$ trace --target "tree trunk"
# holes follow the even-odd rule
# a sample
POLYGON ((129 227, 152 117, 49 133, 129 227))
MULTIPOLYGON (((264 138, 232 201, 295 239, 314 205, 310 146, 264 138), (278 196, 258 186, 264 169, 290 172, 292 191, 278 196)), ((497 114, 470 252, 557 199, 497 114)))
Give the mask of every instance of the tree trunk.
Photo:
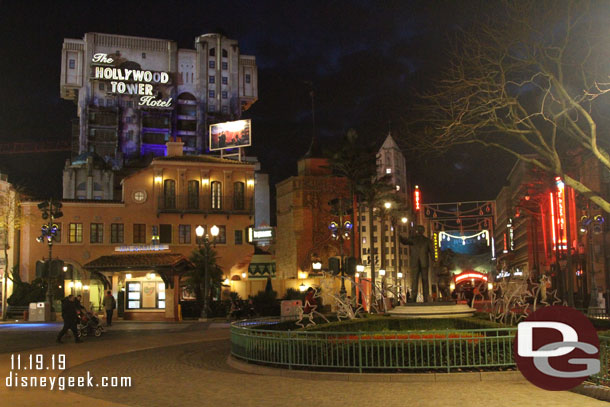
POLYGON ((369 305, 369 312, 372 311, 372 307, 376 300, 375 289, 375 248, 373 236, 374 216, 374 210, 372 202, 368 202, 368 207, 369 229, 369 239, 370 255, 371 259, 370 263, 371 275, 371 289, 369 305))

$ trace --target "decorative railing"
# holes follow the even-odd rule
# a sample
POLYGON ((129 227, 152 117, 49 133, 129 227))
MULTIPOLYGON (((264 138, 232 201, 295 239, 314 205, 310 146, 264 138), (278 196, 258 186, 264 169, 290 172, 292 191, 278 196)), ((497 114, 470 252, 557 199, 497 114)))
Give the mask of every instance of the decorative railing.
MULTIPOLYGON (((459 329, 412 331, 345 332, 285 331, 266 329, 268 326, 280 322, 267 319, 256 321, 236 321, 231 326, 231 354, 235 357, 250 362, 292 369, 297 368, 319 370, 364 371, 400 371, 404 372, 431 371, 442 371, 449 372, 458 370, 483 369, 493 370, 515 367, 513 344, 517 329, 513 327, 494 329, 459 329)), ((600 373, 590 377, 590 381, 606 386, 610 386, 610 336, 600 335, 600 373)))
POLYGON ((175 196, 167 197, 161 194, 158 199, 158 207, 159 211, 164 212, 204 213, 224 213, 247 214, 252 214, 254 209, 254 203, 252 198, 236 198, 232 195, 218 196, 213 199, 210 195, 201 195, 196 197, 188 196, 188 194, 180 194, 175 196))
POLYGON ((231 325, 232 355, 247 361, 280 367, 328 370, 363 371, 450 371, 459 369, 480 368, 494 369, 515 366, 513 355, 513 342, 516 328, 489 329, 408 331, 392 332, 324 332, 302 331, 274 331, 255 325, 250 320, 247 326, 238 321, 231 325))

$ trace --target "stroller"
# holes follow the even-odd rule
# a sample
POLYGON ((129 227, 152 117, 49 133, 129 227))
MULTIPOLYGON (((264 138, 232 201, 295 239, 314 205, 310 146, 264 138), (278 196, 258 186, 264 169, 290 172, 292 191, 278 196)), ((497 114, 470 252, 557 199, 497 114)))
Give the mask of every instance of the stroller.
POLYGON ((104 331, 104 329, 100 322, 99 318, 89 311, 84 311, 81 315, 77 326, 78 332, 79 337, 83 337, 89 335, 94 335, 97 337, 101 336, 104 331))

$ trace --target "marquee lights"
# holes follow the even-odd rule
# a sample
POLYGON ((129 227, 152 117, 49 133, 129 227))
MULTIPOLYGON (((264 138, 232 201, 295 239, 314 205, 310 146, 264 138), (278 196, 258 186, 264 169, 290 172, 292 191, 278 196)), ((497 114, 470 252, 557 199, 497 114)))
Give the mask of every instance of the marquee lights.
POLYGON ((415 185, 414 196, 414 207, 416 211, 419 211, 421 208, 421 193, 419 189, 418 185, 415 185))
POLYGON ((552 240, 553 244, 553 250, 558 250, 563 251, 567 250, 567 225, 565 213, 565 186, 560 177, 555 178, 557 189, 556 193, 550 192, 550 203, 552 240))
POLYGON ((434 258, 436 262, 439 258, 439 248, 438 250, 439 245, 439 241, 438 234, 436 233, 433 234, 434 244, 434 258))
POLYGON ((438 234, 441 241, 444 240, 451 241, 451 238, 456 239, 462 239, 462 244, 466 245, 466 240, 469 239, 477 238, 479 241, 481 238, 486 239, 488 247, 490 244, 490 235, 487 229, 471 235, 464 236, 460 235, 453 235, 449 233, 442 231, 438 234))
POLYGON ((130 252, 153 251, 160 251, 169 250, 169 245, 165 244, 159 245, 143 245, 125 246, 121 246, 115 247, 114 252, 130 252))
POLYGON ((488 281, 488 277, 482 274, 478 273, 466 273, 464 274, 457 275, 454 282, 459 283, 465 280, 470 279, 475 279, 484 281, 488 281))

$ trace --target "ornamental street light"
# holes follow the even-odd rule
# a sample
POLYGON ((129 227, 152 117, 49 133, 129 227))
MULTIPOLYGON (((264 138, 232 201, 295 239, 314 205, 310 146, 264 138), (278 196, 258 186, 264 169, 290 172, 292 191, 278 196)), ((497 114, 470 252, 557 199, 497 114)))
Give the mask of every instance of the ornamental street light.
MULTIPOLYGON (((343 300, 346 296, 347 292, 345 286, 345 273, 347 266, 344 260, 344 240, 350 240, 353 229, 353 224, 350 220, 344 221, 344 216, 351 214, 351 210, 349 202, 342 198, 337 198, 329 201, 329 205, 331 208, 331 213, 339 218, 338 223, 334 221, 330 222, 329 227, 331 234, 331 239, 339 241, 340 260, 338 263, 329 259, 329 267, 336 273, 340 273, 341 277, 341 282, 340 295, 343 300)), ((355 257, 349 257, 353 259, 354 269, 352 275, 355 273, 355 257)), ((353 294, 355 295, 355 286, 352 285, 353 294)))
MULTIPOLYGON (((199 248, 200 254, 203 254, 204 260, 204 301, 200 316, 200 319, 207 320, 207 311, 209 307, 209 262, 210 242, 208 234, 204 234, 205 230, 200 224, 195 230, 197 238, 197 243, 199 248), (202 252, 202 244, 206 248, 202 252)), ((219 229, 215 224, 210 228, 210 232, 212 235, 212 244, 215 249, 216 239, 219 233, 219 229)))
POLYGON ((53 242, 59 231, 59 226, 55 223, 55 219, 61 218, 64 214, 61 212, 62 204, 63 203, 51 200, 40 202, 37 206, 41 212, 41 216, 47 223, 42 225, 41 230, 41 235, 36 240, 40 243, 47 243, 49 251, 49 257, 46 263, 47 288, 46 297, 46 301, 52 309, 53 297, 51 279, 51 267, 53 242))
MULTIPOLYGON (((598 302, 598 288, 595 279, 595 272, 594 268, 595 262, 595 255, 593 245, 593 234, 597 235, 603 233, 605 218, 601 215, 590 216, 588 215, 583 215, 580 220, 580 226, 579 231, 584 234, 587 234, 587 241, 589 249, 589 266, 587 266, 588 275, 586 279, 583 279, 582 292, 582 297, 584 302, 587 290, 584 286, 589 279, 591 288, 590 295, 589 308, 597 308, 598 302)), ((607 300, 606 310, 610 309, 610 305, 607 300)), ((607 269, 605 273, 609 273, 607 269)), ((610 291, 608 293, 610 296, 610 291)))

